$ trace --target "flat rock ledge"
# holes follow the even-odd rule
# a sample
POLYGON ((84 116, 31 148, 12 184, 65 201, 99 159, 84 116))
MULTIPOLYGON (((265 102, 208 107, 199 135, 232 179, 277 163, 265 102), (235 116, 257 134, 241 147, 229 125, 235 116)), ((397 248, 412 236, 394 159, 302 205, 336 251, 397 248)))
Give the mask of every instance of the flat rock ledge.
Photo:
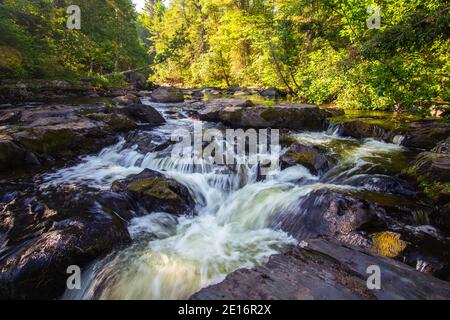
POLYGON ((191 300, 360 300, 381 300, 404 299, 408 300, 425 299, 450 299, 450 284, 428 275, 419 272, 397 261, 375 255, 371 253, 326 239, 314 239, 309 241, 307 247, 291 246, 286 253, 273 256, 266 265, 252 269, 240 269, 228 276, 222 283, 205 288, 191 297, 191 300), (367 272, 368 266, 379 266, 381 271, 381 290, 369 290, 367 286, 367 279, 371 276, 367 272))

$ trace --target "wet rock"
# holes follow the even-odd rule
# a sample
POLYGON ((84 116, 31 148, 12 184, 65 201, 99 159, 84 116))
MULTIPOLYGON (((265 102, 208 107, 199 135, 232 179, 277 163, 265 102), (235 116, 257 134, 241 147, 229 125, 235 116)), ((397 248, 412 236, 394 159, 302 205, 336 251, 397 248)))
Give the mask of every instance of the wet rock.
POLYGON ((31 165, 35 165, 36 166, 40 164, 39 160, 37 158, 33 153, 18 145, 8 136, 2 136, 0 133, 0 171, 31 165))
POLYGON ((430 150, 433 148, 441 141, 448 138, 450 135, 450 124, 443 121, 422 121, 413 123, 409 126, 408 131, 404 136, 405 137, 400 145, 411 148, 416 148, 430 150))
POLYGON ((359 175, 353 176, 344 181, 343 184, 357 187, 361 187, 368 191, 372 191, 382 193, 388 193, 402 195, 410 197, 413 197, 417 195, 417 193, 408 182, 399 178, 394 177, 386 175, 378 174, 363 174, 359 175))
POLYGON ((430 152, 423 152, 418 155, 412 167, 415 174, 424 178, 430 181, 437 181, 445 183, 450 181, 450 156, 449 154, 430 152))
POLYGON ((168 138, 163 136, 159 135, 146 131, 139 130, 135 130, 127 134, 126 138, 126 142, 124 146, 126 148, 135 148, 142 154, 146 154, 151 152, 160 151, 164 150, 175 143, 168 138))
POLYGON ((367 202, 357 198, 326 189, 311 192, 308 196, 303 197, 274 219, 273 226, 288 233, 296 239, 300 241, 319 236, 330 236, 336 238, 344 239, 353 232, 369 225, 377 222, 376 215, 367 202))
POLYGON ((114 204, 108 196, 108 202, 102 205, 99 201, 99 192, 88 188, 70 185, 61 185, 35 190, 31 187, 24 189, 15 195, 14 199, 9 198, 9 202, 1 204, 2 212, 0 219, 0 233, 5 235, 0 252, 0 299, 51 299, 58 298, 66 288, 67 270, 69 266, 76 265, 82 268, 95 259, 109 252, 115 246, 126 243, 130 240, 125 221, 118 213, 105 211, 106 206, 112 208, 114 204))
POLYGON ((437 145, 436 150, 437 153, 450 155, 450 137, 443 141, 442 141, 437 145))
POLYGON ((357 139, 372 138, 383 140, 387 137, 388 133, 385 129, 377 125, 372 124, 362 121, 350 121, 344 122, 341 126, 341 135, 352 137, 357 139))
POLYGON ((105 123, 110 127, 112 128, 112 130, 116 132, 129 131, 136 128, 136 123, 128 118, 127 116, 119 114, 92 113, 94 114, 88 114, 88 118, 105 123))
POLYGON ((233 98, 228 99, 212 99, 208 101, 204 104, 203 103, 198 105, 197 108, 201 108, 199 111, 199 116, 201 120, 206 121, 221 121, 219 114, 219 112, 228 107, 233 108, 242 108, 253 107, 254 105, 250 100, 233 98))
POLYGON ((30 79, 26 80, 4 80, 0 82, 0 101, 6 101, 9 103, 21 103, 31 101, 38 102, 36 101, 44 102, 55 101, 76 95, 83 94, 92 91, 92 85, 88 82, 71 83, 60 80, 49 80, 30 79))
POLYGON ((141 102, 140 99, 140 98, 133 94, 129 93, 124 96, 120 96, 113 99, 113 102, 117 104, 122 105, 138 104, 141 102))
POLYGON ((15 111, 10 111, 0 112, 0 125, 15 123, 19 121, 21 117, 21 111, 17 110, 13 110, 15 111))
POLYGON ((323 129, 327 113, 315 106, 309 105, 292 105, 286 104, 273 107, 262 105, 253 106, 243 105, 226 106, 218 109, 210 108, 206 108, 200 115, 200 119, 208 121, 219 121, 236 128, 267 128, 282 129, 305 130, 310 130, 314 131, 323 129))
POLYGON ((335 107, 331 108, 324 108, 323 111, 324 109, 327 113, 329 117, 335 117, 344 116, 345 114, 345 110, 338 108, 334 108, 335 107))
POLYGON ((261 96, 275 98, 281 97, 285 97, 287 95, 286 92, 284 92, 276 88, 272 88, 274 87, 270 88, 269 88, 262 91, 260 93, 261 96))
POLYGON ((307 168, 312 174, 316 175, 321 174, 329 168, 333 164, 324 154, 328 150, 318 150, 321 148, 310 146, 304 146, 297 143, 291 145, 288 151, 283 154, 280 159, 282 169, 299 164, 307 168))
POLYGON ((25 108, 21 113, 20 119, 16 127, 4 129, 6 133, 1 143, 4 152, 0 157, 1 162, 0 169, 4 171, 6 167, 17 167, 42 161, 51 161, 62 158, 70 158, 84 154, 97 152, 116 141, 118 132, 126 132, 137 128, 136 122, 142 123, 151 127, 162 124, 165 120, 154 108, 140 104, 134 104, 111 108, 101 105, 85 105, 73 106, 55 105, 30 108, 25 108), (12 161, 11 157, 15 157, 17 161, 12 161))
POLYGON ((152 100, 157 101, 155 102, 170 103, 183 102, 184 100, 184 96, 183 91, 177 88, 173 87, 160 87, 152 92, 150 96, 152 100))
POLYGON ((108 145, 113 144, 116 139, 111 133, 111 128, 104 123, 85 119, 79 118, 74 121, 46 125, 46 123, 40 123, 27 128, 25 130, 12 134, 13 139, 35 154, 45 159, 51 157, 56 158, 67 157, 71 157, 85 153, 89 153, 98 151, 108 145))
POLYGON ((411 300, 434 299, 446 300, 450 295, 450 284, 426 274, 419 273, 412 268, 394 260, 386 258, 349 246, 345 246, 327 239, 315 239, 308 241, 306 248, 292 247, 285 253, 273 256, 266 265, 249 270, 241 269, 228 276, 222 283, 208 287, 195 294, 191 299, 197 300, 307 300, 378 299, 382 300, 403 299, 411 300), (379 266, 382 272, 381 290, 368 290, 367 285, 367 268, 374 265, 379 266))
POLYGON ((160 125, 166 122, 162 116, 157 110, 152 107, 141 104, 132 104, 130 105, 116 108, 114 111, 125 115, 129 118, 136 122, 148 124, 152 126, 160 125))
POLYGON ((127 92, 126 90, 118 90, 114 91, 108 94, 108 96, 112 97, 116 98, 114 97, 126 96, 127 92))
POLYGON ((195 203, 188 189, 184 186, 173 179, 169 178, 158 172, 147 169, 137 175, 133 175, 123 180, 113 182, 112 191, 120 193, 124 193, 133 199, 149 212, 165 212, 175 214, 189 214, 193 212, 195 203))

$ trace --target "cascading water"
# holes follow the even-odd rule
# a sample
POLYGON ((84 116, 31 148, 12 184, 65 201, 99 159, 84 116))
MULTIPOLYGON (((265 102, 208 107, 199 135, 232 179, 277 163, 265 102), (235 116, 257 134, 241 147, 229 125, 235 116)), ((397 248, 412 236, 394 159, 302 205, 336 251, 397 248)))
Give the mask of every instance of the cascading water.
MULTIPOLYGON (((147 168, 162 172, 188 187, 196 201, 196 215, 176 218, 172 215, 160 212, 133 219, 128 226, 134 244, 94 263, 83 272, 82 291, 67 291, 63 299, 185 299, 204 287, 221 281, 230 273, 239 268, 249 268, 266 262, 270 256, 281 251, 284 246, 295 241, 285 233, 271 228, 274 216, 284 211, 300 197, 320 188, 356 188, 342 185, 343 179, 353 174, 360 174, 365 164, 374 165, 380 157, 388 162, 391 154, 401 152, 401 147, 370 140, 361 143, 351 139, 343 138, 332 132, 314 133, 305 132, 292 135, 301 143, 329 146, 339 159, 339 164, 327 175, 320 178, 313 175, 304 167, 297 166, 275 172, 264 181, 258 182, 256 166, 246 165, 233 172, 225 172, 221 166, 192 166, 179 164, 162 151, 151 152, 146 154, 140 152, 136 146, 126 147, 126 140, 122 139, 117 144, 102 151, 99 155, 85 157, 79 165, 48 174, 43 179, 49 184, 70 183, 85 184, 102 189, 109 189, 113 181, 138 173, 147 168)), ((151 132, 169 138, 174 129, 183 126, 190 129, 193 119, 170 119, 165 125, 151 132)), ((153 105, 163 114, 167 111, 168 105, 153 105)), ((169 110, 182 112, 174 106, 169 110)))

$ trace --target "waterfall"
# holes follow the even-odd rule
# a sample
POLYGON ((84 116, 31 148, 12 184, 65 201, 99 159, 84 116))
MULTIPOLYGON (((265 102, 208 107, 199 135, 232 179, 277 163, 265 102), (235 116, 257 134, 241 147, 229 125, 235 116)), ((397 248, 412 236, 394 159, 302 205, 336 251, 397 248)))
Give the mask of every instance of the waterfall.
MULTIPOLYGON (((327 146, 338 160, 338 165, 323 177, 314 176, 305 168, 299 165, 274 172, 263 181, 257 181, 257 166, 246 163, 233 169, 209 164, 193 165, 179 162, 160 152, 140 153, 136 146, 126 147, 126 140, 122 138, 117 144, 105 149, 98 155, 85 157, 78 165, 44 175, 45 184, 74 183, 85 184, 102 189, 109 189, 113 181, 138 173, 147 168, 159 171, 175 179, 189 188, 197 203, 195 216, 177 217, 163 212, 159 212, 133 219, 130 223, 129 230, 134 243, 127 248, 112 253, 107 257, 96 262, 83 271, 82 290, 65 292, 64 299, 186 299, 203 287, 220 282, 230 273, 240 268, 250 268, 265 263, 271 255, 279 253, 286 245, 296 243, 288 234, 271 228, 275 216, 285 211, 301 197, 321 188, 356 188, 339 185, 345 178, 361 171, 366 164, 372 165, 381 158, 389 161, 390 153, 401 152, 401 146, 370 140, 361 142, 339 136, 337 130, 315 133, 308 132, 292 133, 293 138, 304 144, 327 146)), ((154 130, 159 136, 170 135, 175 126, 190 126, 189 120, 170 120, 166 125, 154 130)), ((156 108, 163 109, 165 105, 157 104, 156 108)))

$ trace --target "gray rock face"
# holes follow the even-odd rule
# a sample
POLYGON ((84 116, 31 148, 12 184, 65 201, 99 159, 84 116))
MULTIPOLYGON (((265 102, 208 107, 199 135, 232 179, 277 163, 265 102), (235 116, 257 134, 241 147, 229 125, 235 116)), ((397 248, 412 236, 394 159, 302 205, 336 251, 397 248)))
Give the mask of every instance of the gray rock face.
POLYGON ((160 87, 152 92, 150 96, 152 100, 157 101, 155 102, 170 103, 183 102, 184 100, 184 96, 183 91, 177 88, 171 87, 160 87))
POLYGON ((322 239, 309 240, 307 248, 292 247, 285 253, 273 256, 266 265, 252 269, 241 269, 228 276, 222 283, 205 288, 190 298, 194 300, 311 300, 378 299, 382 300, 401 299, 415 300, 420 299, 450 299, 450 284, 428 275, 420 273, 413 269, 399 262, 386 258, 352 247, 342 245, 333 241, 322 239), (368 290, 367 285, 367 268, 374 265, 379 266, 381 271, 381 290, 368 290))

